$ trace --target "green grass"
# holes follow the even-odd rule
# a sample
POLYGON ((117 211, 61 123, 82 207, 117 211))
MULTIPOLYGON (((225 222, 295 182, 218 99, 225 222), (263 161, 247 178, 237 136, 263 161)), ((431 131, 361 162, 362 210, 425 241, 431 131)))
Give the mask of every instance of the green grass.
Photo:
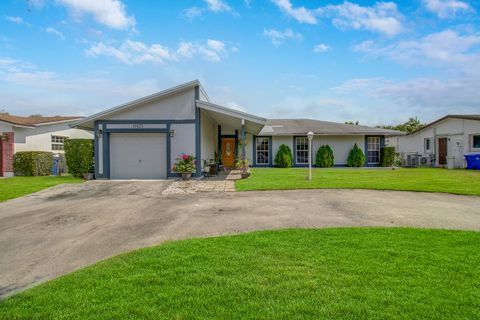
POLYGON ((0 179, 0 202, 30 194, 56 185, 64 183, 80 183, 84 180, 70 176, 60 176, 24 177, 18 177, 6 178, 0 179))
POLYGON ((189 240, 170 243, 121 255, 31 289, 0 302, 0 319, 252 319, 480 319, 480 233, 423 229, 343 228, 336 229, 267 231, 233 236, 189 240))
POLYGON ((480 195, 480 170, 454 170, 427 168, 417 168, 413 169, 403 168, 395 170, 387 169, 366 169, 360 168, 356 169, 336 168, 322 169, 314 168, 312 181, 306 180, 308 169, 300 168, 253 168, 251 176, 247 179, 235 181, 236 190, 240 191, 255 190, 309 189, 320 188, 398 190, 437 192, 471 195, 480 195))

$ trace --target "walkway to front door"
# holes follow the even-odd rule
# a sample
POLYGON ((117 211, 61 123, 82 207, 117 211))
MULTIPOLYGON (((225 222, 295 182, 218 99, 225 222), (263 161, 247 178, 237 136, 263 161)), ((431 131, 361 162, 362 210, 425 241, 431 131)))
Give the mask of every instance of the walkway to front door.
POLYGON ((187 181, 178 180, 170 184, 168 188, 166 188, 161 194, 188 194, 192 193, 215 192, 235 192, 235 186, 234 181, 242 178, 238 170, 227 171, 220 172, 218 176, 209 177, 200 180, 194 179, 187 181))
POLYGON ((234 168, 235 164, 235 139, 233 138, 223 138, 221 139, 222 143, 222 164, 223 164, 225 168, 234 168))

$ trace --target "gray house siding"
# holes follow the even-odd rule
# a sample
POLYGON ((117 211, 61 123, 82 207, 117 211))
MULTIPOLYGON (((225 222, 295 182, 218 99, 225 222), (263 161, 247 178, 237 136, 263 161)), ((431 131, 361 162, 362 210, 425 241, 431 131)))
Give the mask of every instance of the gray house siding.
MULTIPOLYGON (((102 117, 94 123, 95 132, 94 136, 95 142, 95 173, 97 178, 110 179, 110 170, 111 160, 110 149, 110 134, 115 132, 130 133, 165 133, 166 142, 164 151, 166 159, 165 177, 179 176, 172 171, 173 164, 182 153, 190 154, 200 158, 200 116, 195 105, 196 93, 195 87, 163 98, 149 102, 131 109, 125 110, 102 117)), ((197 176, 201 173, 197 171, 197 176)))

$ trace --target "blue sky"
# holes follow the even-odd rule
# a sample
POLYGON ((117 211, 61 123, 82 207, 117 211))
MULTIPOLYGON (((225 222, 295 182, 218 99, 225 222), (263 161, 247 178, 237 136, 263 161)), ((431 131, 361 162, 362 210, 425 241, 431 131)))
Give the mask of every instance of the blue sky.
POLYGON ((216 0, 149 1, 131 0, 2 0, 0 4, 0 108, 13 114, 74 115, 87 115, 193 79, 200 79, 213 102, 270 118, 302 117, 334 121, 359 121, 364 124, 395 124, 416 115, 423 121, 430 121, 449 113, 480 113, 480 36, 479 1, 453 0, 384 1, 216 0))

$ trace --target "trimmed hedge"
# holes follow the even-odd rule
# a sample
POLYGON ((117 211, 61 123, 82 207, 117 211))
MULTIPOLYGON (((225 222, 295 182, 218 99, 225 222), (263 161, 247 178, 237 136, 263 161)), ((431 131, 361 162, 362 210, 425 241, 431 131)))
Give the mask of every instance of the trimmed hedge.
POLYGON ((14 170, 16 175, 27 176, 43 176, 50 175, 52 170, 53 164, 53 152, 35 151, 20 151, 15 154, 14 159, 14 170))
POLYGON ((293 155, 291 150, 289 146, 282 144, 279 148, 274 160, 276 166, 280 168, 285 168, 292 167, 293 163, 293 155))
POLYGON ((326 168, 327 167, 333 167, 334 165, 334 156, 333 151, 329 145, 322 145, 319 149, 316 154, 315 165, 318 167, 326 168))
POLYGON ((64 145, 65 150, 65 154, 67 165, 69 171, 73 176, 83 178, 85 173, 90 173, 94 172, 94 147, 92 139, 66 139, 64 145))
POLYGON ((352 149, 349 154, 347 161, 347 165, 350 167, 363 167, 365 163, 365 156, 362 150, 358 147, 356 143, 352 149))
POLYGON ((394 165, 395 163, 396 157, 395 148, 393 147, 383 147, 382 149, 381 147, 380 160, 380 166, 385 167, 389 167, 394 165))

